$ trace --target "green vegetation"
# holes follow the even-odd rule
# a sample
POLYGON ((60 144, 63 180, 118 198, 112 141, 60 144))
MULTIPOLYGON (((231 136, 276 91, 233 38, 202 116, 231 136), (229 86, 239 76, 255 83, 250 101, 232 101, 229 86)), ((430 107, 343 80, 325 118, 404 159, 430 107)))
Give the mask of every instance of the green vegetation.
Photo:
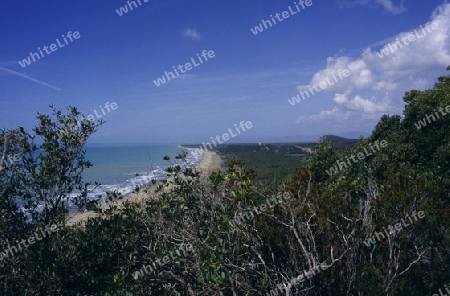
MULTIPOLYGON (((448 269, 450 262, 450 178, 450 116, 445 116, 419 129, 413 124, 440 108, 450 105, 450 76, 445 76, 431 90, 407 92, 404 99, 407 104, 403 119, 399 116, 383 116, 368 139, 361 139, 353 146, 339 149, 325 138, 316 145, 307 165, 292 171, 292 177, 273 186, 255 185, 256 169, 274 161, 278 155, 296 161, 294 166, 301 167, 303 156, 285 156, 296 150, 279 145, 233 145, 221 147, 218 151, 235 155, 263 155, 247 158, 248 166, 237 160, 232 160, 224 170, 212 173, 205 181, 195 169, 181 170, 179 164, 187 159, 185 151, 176 156, 167 171, 171 178, 157 184, 157 190, 144 203, 128 202, 105 209, 96 209, 102 216, 89 219, 84 226, 60 227, 58 231, 12 256, 0 260, 0 292, 6 295, 432 295, 450 281, 448 269), (382 139, 388 142, 387 147, 330 176, 324 171, 382 139), (413 212, 423 211, 425 216, 398 231, 385 231, 388 227, 399 223, 413 212), (164 257, 186 245, 192 245, 192 250, 164 261, 164 257), (143 267, 155 263, 155 270, 136 279, 133 275, 143 267), (368 244, 378 231, 384 237, 368 244)), ((67 118, 56 112, 57 122, 41 115, 41 125, 34 132, 43 137, 41 152, 35 150, 30 136, 22 129, 2 132, 0 146, 3 156, 18 153, 25 156, 13 165, 0 164, 2 250, 8 249, 8 243, 27 239, 40 225, 63 222, 62 215, 68 211, 60 202, 68 190, 84 184, 77 174, 89 165, 83 158, 82 147, 89 134, 95 131, 96 125, 81 125, 80 133, 73 138, 57 130, 68 126, 78 114, 74 108, 67 118), (18 208, 21 199, 29 202, 46 201, 57 207, 33 215, 33 223, 26 223, 18 208)), ((267 165, 267 180, 282 174, 278 168, 267 165)))
MULTIPOLYGON (((226 163, 233 160, 240 160, 244 161, 246 167, 254 168, 257 172, 254 181, 263 181, 266 183, 277 183, 284 181, 288 182, 297 168, 301 168, 307 163, 317 144, 318 143, 271 143, 269 144, 240 144, 220 145, 216 148, 216 152, 221 155, 226 163)), ((356 144, 358 140, 347 139, 336 136, 324 136, 323 139, 332 143, 338 148, 344 148, 356 144)))
MULTIPOLYGON (((222 156, 224 161, 227 163, 233 160, 240 160, 244 161, 246 167, 253 168, 257 171, 257 175, 255 177, 254 181, 265 181, 271 183, 279 183, 280 180, 287 180, 297 168, 301 167, 307 163, 310 153, 302 151, 300 148, 296 148, 294 144, 237 144, 235 145, 220 145, 216 150, 218 154, 222 156)), ((308 146, 312 146, 313 149, 315 145, 310 143, 308 146)))

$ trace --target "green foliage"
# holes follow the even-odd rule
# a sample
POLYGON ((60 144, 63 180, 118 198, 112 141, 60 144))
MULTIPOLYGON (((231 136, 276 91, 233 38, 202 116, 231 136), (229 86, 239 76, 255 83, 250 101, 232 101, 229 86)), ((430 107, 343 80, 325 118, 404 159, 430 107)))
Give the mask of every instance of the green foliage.
POLYGON ((258 175, 255 177, 255 181, 266 183, 277 183, 281 180, 287 181, 295 169, 301 167, 307 163, 306 157, 299 157, 279 155, 265 155, 261 153, 234 153, 231 155, 226 155, 225 157, 226 161, 239 160, 241 159, 245 161, 246 165, 253 168, 258 171, 258 175))
POLYGON ((93 123, 80 114, 75 107, 68 107, 66 115, 51 106, 54 119, 48 115, 38 114, 39 125, 34 130, 34 135, 29 134, 22 129, 10 132, 2 131, 2 138, 12 138, 12 141, 6 140, 0 144, 4 149, 20 151, 21 159, 11 171, 7 169, 2 171, 2 176, 9 175, 8 186, 0 198, 13 207, 23 204, 25 210, 29 212, 33 222, 39 222, 45 225, 56 223, 63 223, 67 210, 68 194, 74 190, 80 192, 79 196, 75 199, 75 203, 81 206, 86 205, 87 189, 88 183, 82 182, 81 175, 85 168, 89 168, 92 164, 84 159, 85 152, 83 148, 88 138, 103 122, 93 123), (43 206, 42 212, 37 210, 38 206, 43 206), (41 142, 39 146, 35 143, 36 139, 41 142))
MULTIPOLYGON (((432 295, 450 281, 448 270, 450 262, 450 223, 448 147, 448 118, 444 117, 419 130, 414 123, 439 106, 450 104, 450 77, 442 77, 432 90, 407 92, 405 116, 383 116, 370 137, 340 150, 326 139, 319 142, 307 165, 302 167, 300 161, 289 169, 293 174, 286 182, 280 181, 274 186, 255 185, 257 156, 247 162, 250 168, 246 168, 243 161, 232 159, 227 166, 205 177, 194 168, 185 168, 187 152, 183 151, 173 159, 169 156, 163 157, 170 164, 166 171, 169 178, 154 185, 157 192, 149 194, 142 202, 128 201, 101 211, 101 217, 90 218, 85 224, 62 228, 56 233, 16 255, 0 261, 1 294, 6 295, 264 295, 281 283, 289 284, 289 295, 432 295), (389 145, 330 177, 325 170, 377 141, 386 140, 389 145), (425 217, 410 224, 397 233, 385 234, 384 229, 399 222, 414 211, 424 211, 425 217), (171 257, 163 266, 155 263, 187 243, 193 246, 191 251, 171 257), (295 279, 319 264, 325 264, 327 269, 301 282, 295 279), (154 264, 154 271, 135 279, 134 274, 144 266, 154 264), (385 239, 366 244, 377 232, 384 233, 385 239)), ((62 126, 42 116, 42 128, 37 132, 46 140, 41 157, 24 129, 2 131, 2 155, 19 153, 24 158, 7 166, 0 164, 2 218, 0 224, 3 241, 27 237, 43 217, 26 224, 18 212, 14 197, 43 186, 45 193, 53 187, 66 191, 76 186, 78 179, 63 175, 60 181, 58 173, 64 167, 76 175, 80 170, 70 170, 70 162, 79 168, 89 166, 82 157, 81 146, 83 142, 57 132, 62 126), (42 172, 49 180, 34 179, 35 185, 31 185, 32 172, 42 172), (18 235, 11 234, 10 229, 18 230, 18 235)), ((264 147, 260 152, 244 151, 249 147, 237 146, 235 153, 262 154, 273 164, 274 160, 264 147)), ((112 201, 121 197, 112 191, 107 198, 112 201)), ((60 122, 63 126, 71 122, 71 115, 60 122)), ((282 155, 292 160, 300 158, 282 155)), ((96 130, 86 127, 88 133, 96 130)))

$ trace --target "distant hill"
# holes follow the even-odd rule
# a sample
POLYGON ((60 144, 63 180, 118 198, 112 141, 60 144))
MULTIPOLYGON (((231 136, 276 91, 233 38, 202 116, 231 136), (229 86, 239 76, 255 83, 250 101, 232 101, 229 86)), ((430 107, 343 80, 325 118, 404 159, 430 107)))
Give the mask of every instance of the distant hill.
POLYGON ((355 145, 359 140, 360 139, 350 139, 337 136, 333 135, 325 135, 320 138, 319 141, 323 141, 330 142, 339 149, 345 148, 346 147, 355 145))

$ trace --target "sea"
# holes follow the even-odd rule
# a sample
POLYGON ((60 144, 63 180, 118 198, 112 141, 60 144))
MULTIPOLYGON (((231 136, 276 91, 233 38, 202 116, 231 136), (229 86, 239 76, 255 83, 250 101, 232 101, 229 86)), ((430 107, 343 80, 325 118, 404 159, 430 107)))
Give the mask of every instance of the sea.
MULTIPOLYGON (((85 146, 85 160, 89 160, 93 165, 89 168, 84 170, 82 177, 83 181, 93 183, 96 181, 102 185, 97 186, 91 185, 87 188, 89 189, 88 198, 92 200, 100 198, 100 200, 105 201, 107 192, 117 191, 123 196, 133 192, 136 187, 140 187, 150 183, 154 180, 161 180, 167 178, 166 168, 176 163, 180 165, 183 169, 191 166, 201 161, 203 157, 203 153, 198 150, 184 147, 174 144, 159 145, 145 144, 91 144, 85 146), (179 154, 182 150, 188 152, 186 162, 175 159, 175 156, 179 154), (169 161, 163 160, 166 155, 171 157, 169 161)), ((75 191, 70 193, 66 201, 69 205, 69 211, 75 211, 78 207, 72 203, 72 199, 80 193, 75 191)), ((42 206, 38 206, 38 211, 42 210, 42 206)))
POLYGON ((105 144, 101 145, 97 144, 92 144, 86 147, 85 159, 91 162, 93 166, 85 170, 82 176, 84 181, 92 182, 97 181, 102 184, 97 188, 91 187, 92 191, 89 195, 94 196, 101 195, 106 196, 105 192, 115 190, 124 195, 131 193, 135 188, 151 183, 152 180, 161 180, 167 178, 166 168, 175 163, 179 164, 183 169, 191 166, 201 161, 203 154, 191 148, 185 148, 179 145, 163 145, 137 144, 133 145, 125 144, 105 144), (185 163, 174 158, 183 150, 188 153, 185 163), (163 160, 166 155, 171 157, 169 161, 163 160))

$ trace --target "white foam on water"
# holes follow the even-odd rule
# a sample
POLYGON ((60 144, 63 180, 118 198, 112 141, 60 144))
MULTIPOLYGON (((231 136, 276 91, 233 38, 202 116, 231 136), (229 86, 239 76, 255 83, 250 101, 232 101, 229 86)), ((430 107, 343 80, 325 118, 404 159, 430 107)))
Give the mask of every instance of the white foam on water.
MULTIPOLYGON (((96 186, 92 185, 88 186, 88 195, 87 193, 88 200, 96 200, 100 197, 100 201, 108 202, 107 197, 107 192, 118 192, 123 196, 132 193, 137 187, 141 187, 150 184, 153 180, 158 181, 167 178, 167 174, 165 171, 166 167, 162 168, 156 165, 156 169, 149 172, 139 172, 136 176, 136 173, 125 173, 122 175, 129 175, 134 177, 127 179, 119 184, 104 184, 96 186)), ((186 149, 188 153, 186 159, 186 163, 179 163, 183 172, 184 168, 189 168, 198 163, 203 159, 203 153, 197 149, 179 146, 179 148, 186 149)), ((64 203, 69 205, 69 210, 70 212, 78 210, 78 206, 74 204, 73 199, 80 194, 76 192, 71 192, 64 201, 64 203)), ((20 209, 27 217, 27 222, 31 222, 31 215, 24 210, 23 206, 20 205, 20 209)), ((37 206, 36 211, 40 212, 44 209, 44 205, 42 204, 37 206)))

